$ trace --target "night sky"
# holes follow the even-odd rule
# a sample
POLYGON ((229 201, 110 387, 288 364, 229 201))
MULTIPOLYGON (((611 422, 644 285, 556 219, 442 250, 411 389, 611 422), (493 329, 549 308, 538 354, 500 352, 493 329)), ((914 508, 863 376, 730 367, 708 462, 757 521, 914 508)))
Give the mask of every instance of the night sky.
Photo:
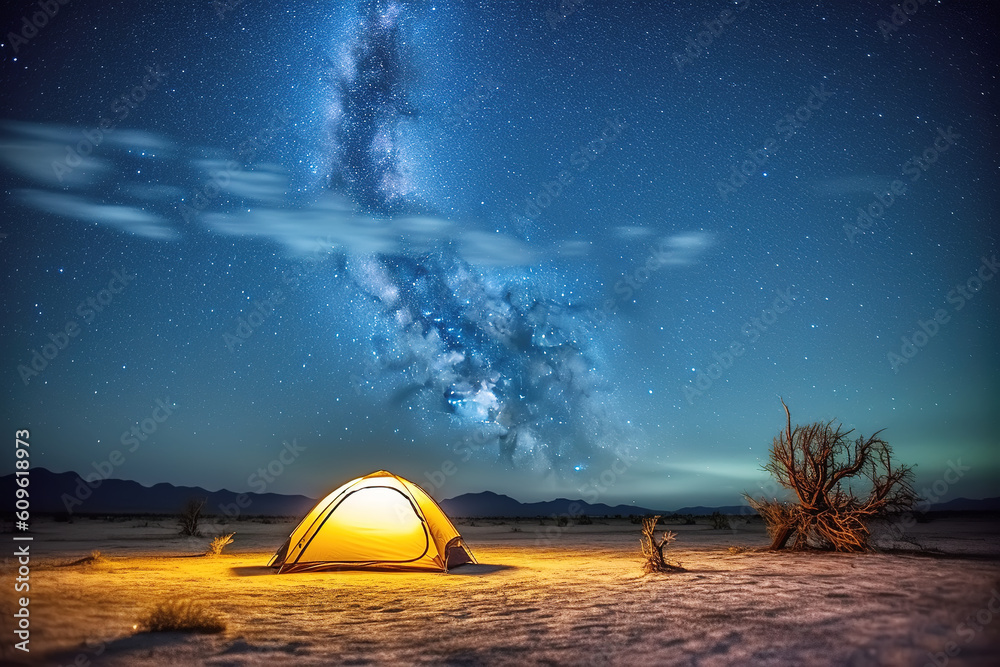
POLYGON ((917 488, 930 487, 955 463, 964 469, 942 498, 1000 496, 1000 382, 997 196, 999 178, 996 9, 989 3, 905 3, 909 16, 886 2, 352 2, 232 2, 71 2, 49 18, 32 2, 5 10, 0 124, 3 384, 2 417, 6 430, 31 429, 32 465, 87 474, 115 459, 112 476, 140 481, 321 496, 347 479, 382 468, 406 476, 441 498, 488 489, 528 501, 564 496, 669 509, 692 504, 736 504, 742 491, 759 492, 770 441, 783 425, 782 396, 797 423, 835 419, 867 435, 880 428, 901 461, 917 464, 917 488), (264 483, 255 473, 281 457, 281 473, 264 483))

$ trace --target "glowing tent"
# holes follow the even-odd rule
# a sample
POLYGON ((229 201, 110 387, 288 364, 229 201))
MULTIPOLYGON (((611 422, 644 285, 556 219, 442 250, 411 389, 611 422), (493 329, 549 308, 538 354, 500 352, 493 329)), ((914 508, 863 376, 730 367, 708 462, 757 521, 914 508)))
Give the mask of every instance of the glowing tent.
POLYGON ((321 500, 304 518, 268 563, 280 573, 348 569, 430 570, 447 572, 450 567, 477 562, 454 526, 437 503, 420 487, 387 471, 378 471, 346 483, 321 500))

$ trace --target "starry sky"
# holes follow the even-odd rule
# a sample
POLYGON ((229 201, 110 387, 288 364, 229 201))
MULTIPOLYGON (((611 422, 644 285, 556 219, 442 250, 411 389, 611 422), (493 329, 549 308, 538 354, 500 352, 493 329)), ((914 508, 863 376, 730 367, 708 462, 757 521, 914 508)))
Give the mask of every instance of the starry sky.
POLYGON ((30 428, 33 466, 156 482, 320 496, 349 478, 383 468, 408 477, 440 498, 489 489, 529 502, 562 496, 657 507, 739 503, 742 491, 760 493, 768 447, 785 420, 779 396, 799 423, 836 419, 866 435, 881 428, 900 460, 917 465, 917 488, 932 487, 955 462, 965 470, 940 498, 1000 496, 997 234, 998 125, 996 8, 987 3, 928 2, 895 17, 889 2, 406 2, 399 0, 276 3, 231 1, 165 3, 73 2, 44 17, 34 2, 5 9, 0 127, 3 384, 2 418, 9 433, 30 428))

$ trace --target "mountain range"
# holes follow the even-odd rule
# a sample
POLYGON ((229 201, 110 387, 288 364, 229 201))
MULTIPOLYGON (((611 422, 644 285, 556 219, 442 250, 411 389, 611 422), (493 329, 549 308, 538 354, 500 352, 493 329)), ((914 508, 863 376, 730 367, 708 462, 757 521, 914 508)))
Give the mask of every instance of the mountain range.
POLYGON ((469 493, 441 501, 440 504, 449 516, 466 518, 489 517, 531 518, 536 517, 588 515, 593 516, 621 516, 649 514, 669 515, 673 513, 684 514, 703 515, 718 511, 724 514, 738 514, 747 512, 749 508, 737 506, 705 507, 701 506, 681 508, 673 511, 658 510, 632 505, 620 505, 612 506, 602 503, 588 503, 582 500, 559 498, 549 501, 522 503, 508 496, 487 491, 476 493, 469 493))
MULTIPOLYGON (((245 515, 290 516, 304 515, 317 501, 303 495, 286 495, 271 493, 253 493, 241 494, 226 490, 212 492, 199 487, 175 486, 168 483, 161 483, 148 487, 134 481, 117 479, 97 479, 89 484, 74 472, 55 473, 41 467, 30 469, 28 492, 31 513, 78 514, 177 514, 189 499, 205 499, 204 514, 220 515, 228 512, 229 516, 245 515)), ((14 498, 15 474, 0 477, 0 496, 7 498, 14 498)))
MULTIPOLYGON (((204 514, 221 515, 303 516, 318 500, 302 495, 288 495, 272 493, 239 493, 226 490, 208 491, 200 487, 175 486, 166 482, 147 487, 134 481, 117 479, 96 480, 89 484, 74 472, 57 473, 38 467, 30 470, 28 491, 31 512, 35 514, 177 514, 189 499, 206 499, 204 514)), ((610 505, 563 498, 540 502, 524 503, 505 495, 485 491, 465 494, 439 502, 446 513, 454 518, 511 517, 524 518, 579 515, 602 516, 657 514, 707 515, 717 511, 726 514, 747 514, 747 506, 732 505, 716 507, 694 506, 668 511, 629 505, 610 505)), ((1000 497, 980 500, 957 498, 931 507, 935 511, 1000 511, 1000 497)), ((13 499, 16 487, 15 473, 0 477, 0 497, 13 499)))

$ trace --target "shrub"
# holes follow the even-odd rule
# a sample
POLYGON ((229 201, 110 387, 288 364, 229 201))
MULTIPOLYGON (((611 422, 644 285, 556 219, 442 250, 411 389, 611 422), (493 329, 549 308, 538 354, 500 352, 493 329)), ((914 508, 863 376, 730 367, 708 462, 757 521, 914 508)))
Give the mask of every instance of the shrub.
POLYGON ((717 511, 716 511, 711 515, 712 529, 732 529, 728 517, 717 511))
POLYGON ((220 535, 215 537, 209 545, 209 547, 205 555, 212 556, 221 555, 224 547, 233 542, 234 533, 220 535))
POLYGON ((141 632, 173 632, 220 633, 226 630, 226 624, 223 618, 203 605, 189 600, 177 600, 175 601, 164 601, 151 610, 148 614, 138 625, 141 632))
POLYGON ((667 557, 664 551, 665 547, 676 539, 676 534, 671 531, 664 531, 663 536, 658 542, 655 538, 655 531, 659 516, 654 516, 643 519, 642 530, 640 541, 644 558, 643 570, 647 573, 658 572, 683 572, 684 570, 679 563, 667 557))
POLYGON ((584 515, 579 515, 576 519, 576 525, 592 525, 593 521, 590 516, 584 515))

